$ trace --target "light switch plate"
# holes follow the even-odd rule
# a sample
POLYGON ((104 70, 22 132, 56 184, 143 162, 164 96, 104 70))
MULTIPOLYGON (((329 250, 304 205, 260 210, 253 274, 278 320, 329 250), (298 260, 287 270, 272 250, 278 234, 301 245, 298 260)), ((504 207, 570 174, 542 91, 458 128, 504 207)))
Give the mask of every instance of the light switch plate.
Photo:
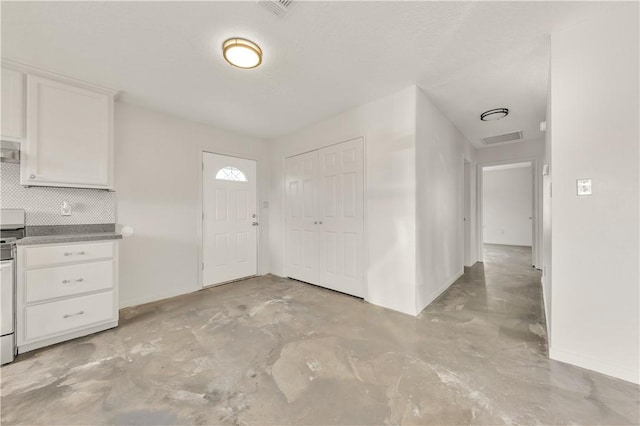
POLYGON ((592 195, 592 180, 590 179, 581 179, 577 180, 577 195, 579 196, 588 195, 592 195))

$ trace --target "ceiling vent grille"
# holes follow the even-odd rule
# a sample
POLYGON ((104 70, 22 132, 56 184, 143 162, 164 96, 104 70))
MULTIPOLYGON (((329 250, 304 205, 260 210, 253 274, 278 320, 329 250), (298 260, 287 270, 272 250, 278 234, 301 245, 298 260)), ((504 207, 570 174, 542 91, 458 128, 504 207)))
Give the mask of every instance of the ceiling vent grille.
POLYGON ((282 17, 290 10, 292 6, 293 0, 258 0, 258 3, 268 10, 273 13, 277 16, 282 17))
POLYGON ((517 131, 509 133, 485 138, 482 139, 482 143, 486 145, 490 145, 500 143, 518 140, 522 139, 523 135, 522 131, 517 131))

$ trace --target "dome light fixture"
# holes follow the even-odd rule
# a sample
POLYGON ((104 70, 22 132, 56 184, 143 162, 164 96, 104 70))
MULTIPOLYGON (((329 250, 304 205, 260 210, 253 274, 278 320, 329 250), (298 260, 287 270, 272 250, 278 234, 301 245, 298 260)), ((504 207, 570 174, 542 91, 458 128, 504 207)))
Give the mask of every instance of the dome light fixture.
POLYGON ((480 117, 481 121, 492 121, 501 119, 505 117, 509 114, 509 110, 506 108, 499 108, 495 109, 492 109, 485 112, 480 115, 480 117))
POLYGON ((234 37, 227 40, 223 43, 223 56, 228 63, 238 68, 249 69, 255 68, 262 63, 262 51, 256 43, 246 39, 234 37))

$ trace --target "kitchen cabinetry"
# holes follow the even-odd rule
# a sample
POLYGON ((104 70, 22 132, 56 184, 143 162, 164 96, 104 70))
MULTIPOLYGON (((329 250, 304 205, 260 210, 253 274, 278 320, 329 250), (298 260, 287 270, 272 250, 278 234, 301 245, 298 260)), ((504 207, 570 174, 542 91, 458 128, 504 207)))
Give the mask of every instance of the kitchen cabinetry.
POLYGON ((113 96, 108 94, 48 78, 29 74, 27 78, 27 136, 22 148, 22 185, 28 185, 112 188, 112 146, 113 96))
POLYGON ((25 77, 24 73, 14 69, 3 67, 1 71, 1 134, 2 139, 19 142, 23 142, 25 135, 25 77))
POLYGON ((16 333, 18 353, 22 353, 35 349, 118 326, 118 243, 112 241, 102 242, 40 245, 36 246, 18 246, 16 318, 16 333))
POLYGON ((40 186, 113 189, 113 107, 115 91, 7 60, 2 60, 2 139, 21 142, 21 185, 40 186))

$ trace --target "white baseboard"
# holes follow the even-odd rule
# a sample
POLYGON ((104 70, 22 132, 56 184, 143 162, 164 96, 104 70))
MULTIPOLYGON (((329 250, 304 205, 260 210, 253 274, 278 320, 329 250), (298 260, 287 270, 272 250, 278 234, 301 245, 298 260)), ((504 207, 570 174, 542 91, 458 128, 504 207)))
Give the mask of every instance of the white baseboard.
POLYGON ((631 370, 617 365, 613 365, 605 361, 559 348, 555 347, 549 347, 549 357, 554 360, 570 364, 620 379, 636 384, 640 384, 640 372, 631 370))
POLYGON ((547 293, 545 289, 544 277, 541 277, 541 286, 542 290, 543 302, 544 306, 543 307, 545 314, 545 321, 547 337, 548 347, 551 348, 551 331, 550 310, 550 306, 548 302, 547 293))
POLYGON ((464 269, 457 273, 451 278, 445 282, 442 286, 432 293, 427 297, 426 302, 421 302, 422 306, 417 310, 416 315, 417 315, 421 312, 453 284, 457 280, 464 275, 464 269))
POLYGON ((119 309, 135 306, 158 301, 190 293, 201 290, 197 288, 189 291, 175 292, 168 292, 150 295, 138 298, 131 299, 123 301, 120 301, 119 309))
MULTIPOLYGON (((171 292, 167 292, 150 295, 138 298, 131 299, 124 301, 120 301, 119 309, 135 306, 158 301, 187 294, 193 293, 199 291, 203 289, 216 287, 215 285, 213 286, 201 287, 197 287, 190 290, 185 291, 171 292)), ((257 275, 254 277, 262 276, 264 275, 257 275)))

